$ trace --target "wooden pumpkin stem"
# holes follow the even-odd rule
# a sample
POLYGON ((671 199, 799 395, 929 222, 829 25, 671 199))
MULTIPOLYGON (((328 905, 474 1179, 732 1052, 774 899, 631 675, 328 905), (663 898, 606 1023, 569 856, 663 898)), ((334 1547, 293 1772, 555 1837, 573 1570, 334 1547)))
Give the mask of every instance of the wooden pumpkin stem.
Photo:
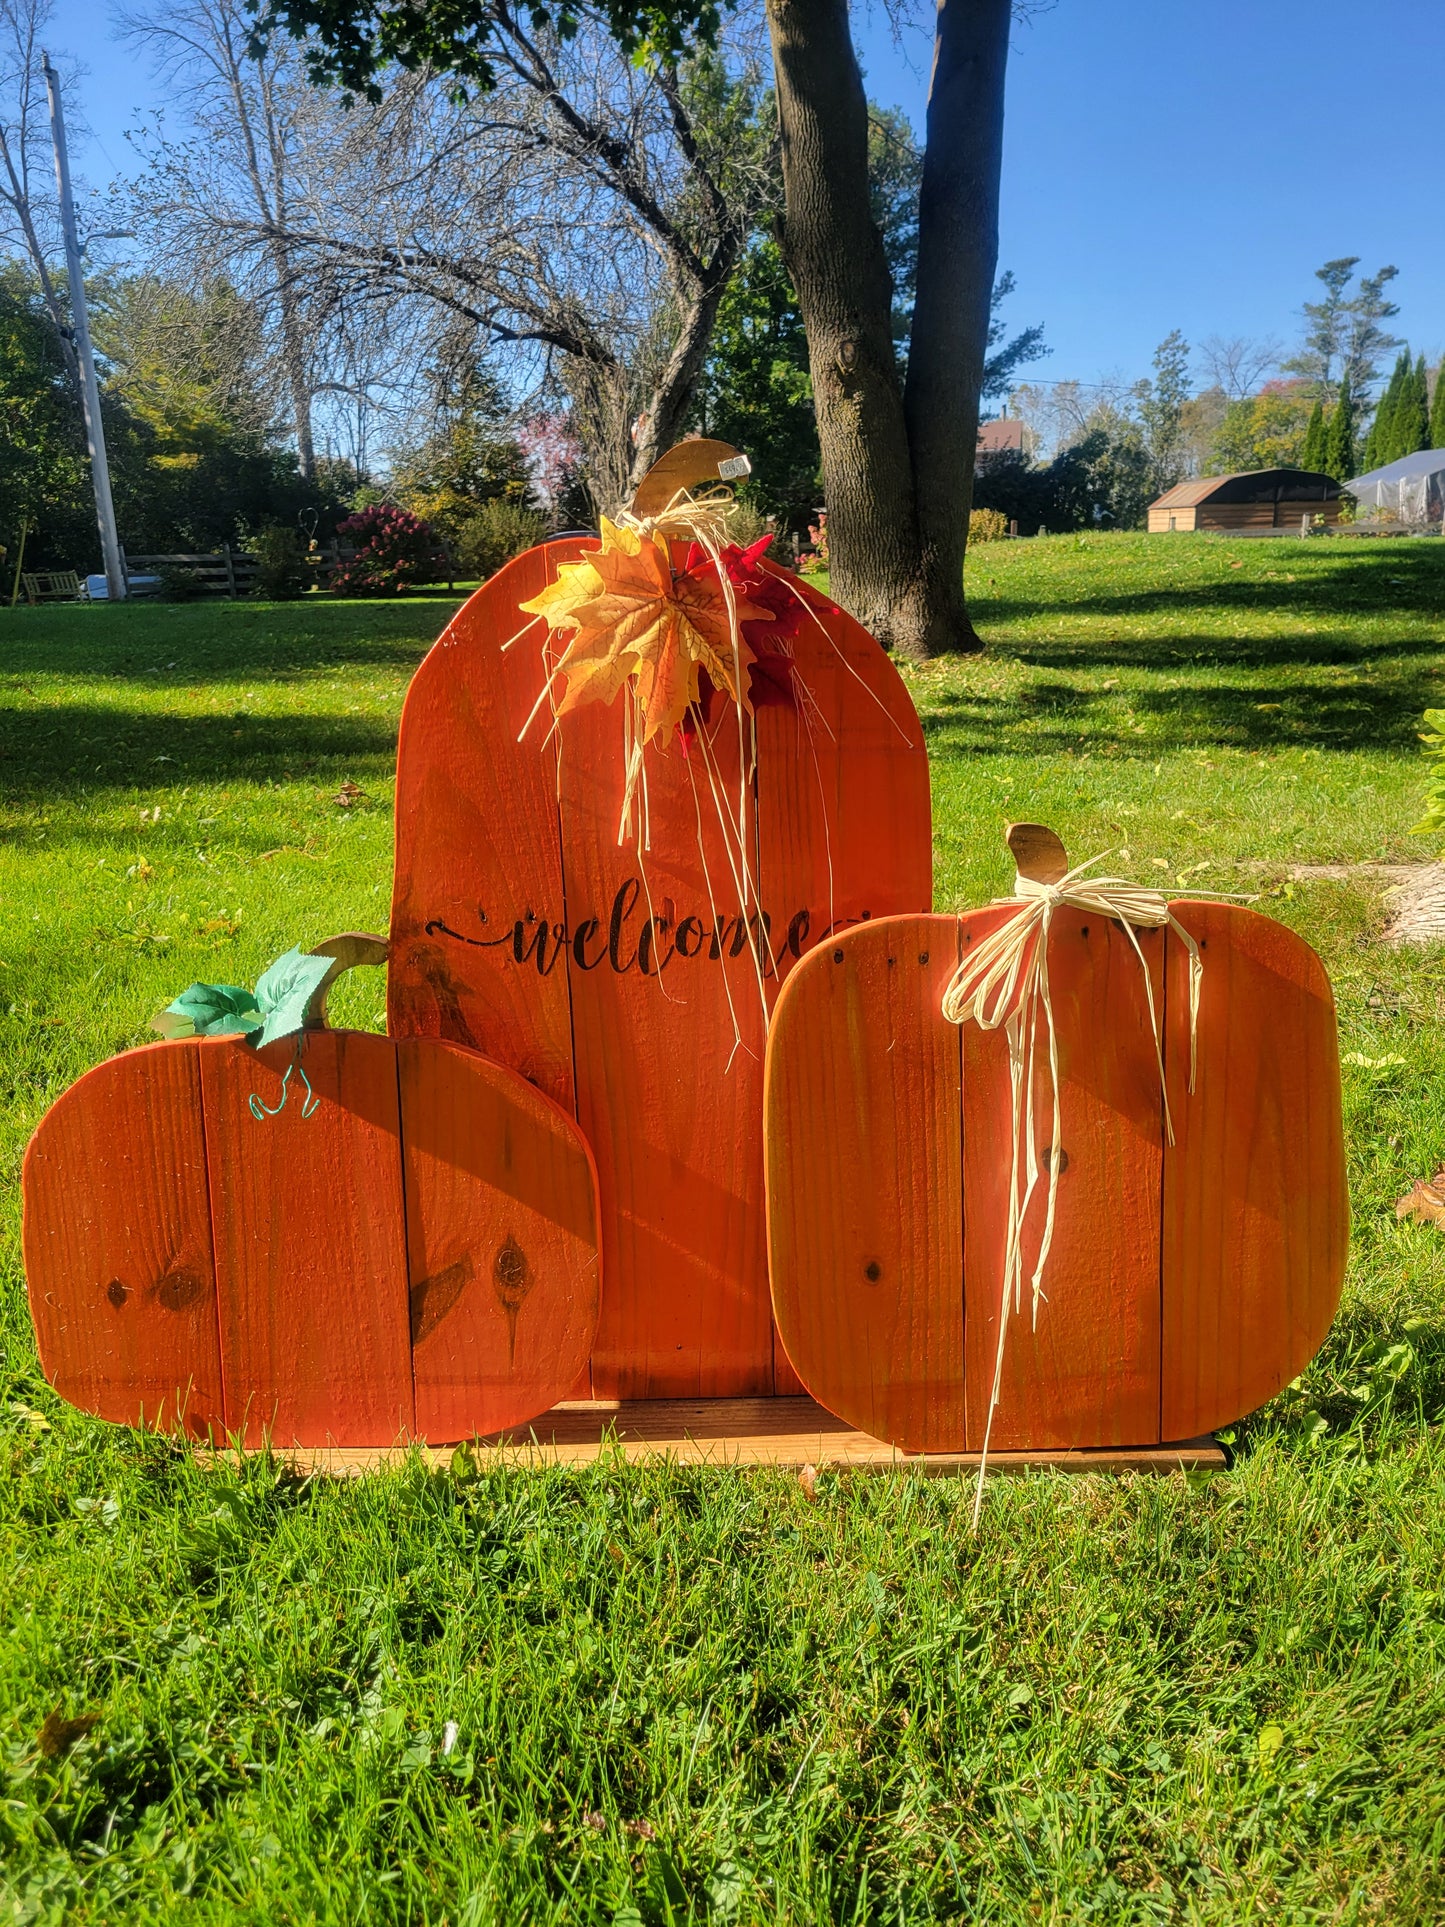
POLYGON ((631 513, 639 517, 656 517, 668 508, 681 490, 690 490, 704 481, 713 484, 746 476, 750 465, 734 446, 715 439, 695 438, 674 446, 658 459, 638 484, 631 506, 631 513))
POLYGON ((1007 825, 1006 841, 1015 861, 1019 875, 1041 884, 1051 885, 1060 883, 1069 871, 1068 857, 1062 841, 1052 829, 1037 823, 1020 822, 1007 825))
POLYGON ((326 1001, 330 988, 344 972, 359 965, 385 965, 389 952, 389 940, 385 937, 365 933, 349 932, 330 938, 312 948, 310 955, 332 958, 332 965, 313 993, 307 1007, 305 1025, 307 1029, 326 1028, 326 1001))

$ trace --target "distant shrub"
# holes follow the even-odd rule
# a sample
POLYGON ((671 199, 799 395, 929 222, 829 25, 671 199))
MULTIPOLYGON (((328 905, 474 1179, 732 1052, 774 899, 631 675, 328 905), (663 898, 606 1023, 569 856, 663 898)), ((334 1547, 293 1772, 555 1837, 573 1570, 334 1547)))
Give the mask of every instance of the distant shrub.
POLYGON ((337 536, 356 545, 358 554, 338 570, 330 585, 333 593, 342 596, 387 595, 436 579, 432 553, 437 541, 430 526, 409 511, 379 502, 362 509, 338 525, 337 536))
POLYGON ((975 508, 970 512, 968 535, 969 545, 1006 539, 1008 532, 1008 520, 1001 510, 990 508, 975 508))
POLYGON ((161 565, 157 572, 160 580, 160 598, 167 601, 182 602, 200 599, 208 593, 205 580, 197 570, 181 564, 161 565))
POLYGON ((547 532, 546 518, 538 511, 504 498, 494 498, 480 503, 471 514, 454 521, 451 548, 459 573, 485 580, 519 554, 541 541, 547 532))
POLYGON ((804 574, 825 572, 829 565, 829 549, 826 510, 820 510, 818 522, 809 525, 808 533, 812 548, 801 553, 798 564, 799 570, 804 574))
POLYGON ((250 593, 256 598, 273 601, 296 599, 307 591, 311 578, 301 537, 296 529, 277 524, 264 527, 249 545, 259 563, 250 593))
POLYGON ((745 549, 775 529, 775 521, 764 514, 753 499, 743 498, 734 501, 726 511, 726 531, 728 540, 745 549))

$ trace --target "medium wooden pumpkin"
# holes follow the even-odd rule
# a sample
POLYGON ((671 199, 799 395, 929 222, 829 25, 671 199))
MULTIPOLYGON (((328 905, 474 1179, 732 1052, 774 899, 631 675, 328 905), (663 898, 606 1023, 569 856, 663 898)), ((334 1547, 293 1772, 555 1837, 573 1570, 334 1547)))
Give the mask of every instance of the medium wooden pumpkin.
MULTIPOLYGON (((1166 1145, 1161 1085, 1140 962, 1121 923, 1063 908, 1055 913, 1048 961, 1060 1064, 1062 1143, 1049 1144, 1053 1108, 1042 1064, 1034 1085, 1038 1169, 1057 1169, 1057 1217, 1036 1325, 1027 1298, 1009 1323, 991 1449, 1136 1445, 1190 1439, 1246 1415, 1290 1382, 1322 1343, 1338 1304, 1349 1233, 1336 1030, 1331 988, 1318 956, 1288 928, 1237 904, 1181 900, 1168 907, 1201 949, 1196 1088, 1190 1095, 1189 954, 1175 930, 1136 929, 1162 1019, 1164 1066, 1176 1142, 1166 1145)), ((909 1451, 981 1449, 989 1423, 1008 1220, 1013 1106, 1005 1035, 945 1020, 940 1001, 958 963, 1013 910, 993 906, 957 917, 897 917, 842 935, 807 958, 783 989, 769 1039, 766 1103, 768 1210, 774 1308, 787 1351, 808 1390, 835 1414, 909 1451)), ((1025 1278, 1039 1249, 1039 1210, 1024 1235, 1025 1278)))
MULTIPOLYGON (((454 1044, 323 1028, 322 987, 305 1030, 256 1051, 244 1038, 211 1037, 139 1047, 96 1067, 56 1100, 35 1131, 23 1164, 24 1256, 41 1361, 58 1393, 84 1410, 121 1423, 285 1445, 383 1447, 409 1436, 448 1441, 524 1422, 550 1407, 573 1383, 593 1343, 599 1299, 595 1165, 576 1124, 522 1078, 454 1044)), ((338 963, 384 957, 384 939, 336 939, 338 963)))
MULTIPOLYGON (((451 1038, 506 1063, 576 1115, 598 1158, 607 1291, 589 1377, 576 1389, 599 1397, 730 1396, 797 1390, 785 1358, 775 1352, 767 1286, 762 1141, 765 1010, 801 956, 851 923, 930 905, 932 856, 927 761, 916 711, 896 670, 871 636, 800 582, 806 612, 794 646, 805 706, 757 710, 757 766, 748 778, 758 845, 751 855, 770 932, 762 995, 731 882, 734 857, 710 799, 707 767, 673 742, 647 747, 648 847, 619 838, 623 785, 619 708, 598 703, 523 730, 543 688, 539 628, 518 610, 596 544, 564 540, 523 554, 472 597, 421 666, 408 694, 400 731, 388 1019, 393 1035, 451 1038)), ((719 782, 730 796, 740 783, 737 730, 720 729, 714 747, 719 782)))

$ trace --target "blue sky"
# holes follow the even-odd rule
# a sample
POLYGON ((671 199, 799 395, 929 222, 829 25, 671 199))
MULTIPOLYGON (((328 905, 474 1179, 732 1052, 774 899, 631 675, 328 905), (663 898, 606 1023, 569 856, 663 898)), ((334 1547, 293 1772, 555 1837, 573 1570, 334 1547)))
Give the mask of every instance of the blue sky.
MULTIPOLYGON (((1063 0, 1013 30, 1005 130, 1001 260, 1018 278, 1011 320, 1044 323, 1053 354, 1029 372, 1042 380, 1144 374, 1157 341, 1176 326, 1194 343, 1211 334, 1294 337, 1316 267, 1330 257, 1359 253, 1366 268, 1396 264, 1397 331, 1433 356, 1445 348, 1445 162, 1438 131, 1445 116, 1445 7, 1437 0, 1400 0, 1362 8, 1356 0, 1220 0, 1187 9, 1164 0, 1063 0)), ((82 104, 94 136, 76 159, 95 186, 129 166, 124 128, 163 102, 144 63, 111 38, 104 0, 58 0, 52 41, 87 64, 82 104)), ((930 49, 926 23, 896 43, 881 6, 859 14, 857 33, 873 98, 904 107, 922 127, 930 49)))

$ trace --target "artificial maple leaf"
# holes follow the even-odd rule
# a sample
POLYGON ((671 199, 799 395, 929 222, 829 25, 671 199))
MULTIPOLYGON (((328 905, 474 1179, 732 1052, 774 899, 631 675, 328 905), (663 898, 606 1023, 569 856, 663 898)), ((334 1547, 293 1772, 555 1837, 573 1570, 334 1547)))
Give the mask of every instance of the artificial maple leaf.
POLYGON ((559 715, 590 701, 610 702, 629 679, 634 679, 645 741, 666 736, 699 700, 702 674, 747 708, 749 701, 745 672, 754 655, 740 629, 743 621, 770 621, 772 612, 734 591, 735 633, 722 583, 712 562, 675 572, 667 537, 602 520, 602 548, 583 562, 562 565, 557 582, 520 607, 546 618, 553 629, 574 631, 559 664, 568 686, 557 708, 559 715))
POLYGON ((1445 1227, 1445 1166, 1441 1166, 1430 1180, 1416 1179, 1406 1194, 1396 1202, 1397 1219, 1408 1217, 1421 1224, 1433 1223, 1445 1227))

